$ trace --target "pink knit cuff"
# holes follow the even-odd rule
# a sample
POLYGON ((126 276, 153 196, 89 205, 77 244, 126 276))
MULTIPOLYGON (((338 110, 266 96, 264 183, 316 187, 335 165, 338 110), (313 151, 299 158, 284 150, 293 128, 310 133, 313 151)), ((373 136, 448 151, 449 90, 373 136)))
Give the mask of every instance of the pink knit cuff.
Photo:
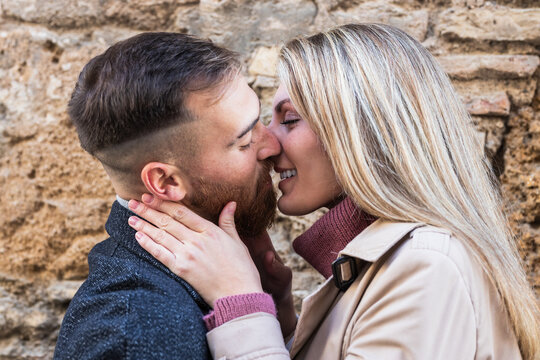
POLYGON ((276 316, 277 312, 271 295, 264 293, 251 293, 249 294, 245 294, 230 296, 218 299, 215 303, 214 310, 203 317, 206 326, 209 331, 229 321, 242 316, 258 312, 265 312, 276 316))

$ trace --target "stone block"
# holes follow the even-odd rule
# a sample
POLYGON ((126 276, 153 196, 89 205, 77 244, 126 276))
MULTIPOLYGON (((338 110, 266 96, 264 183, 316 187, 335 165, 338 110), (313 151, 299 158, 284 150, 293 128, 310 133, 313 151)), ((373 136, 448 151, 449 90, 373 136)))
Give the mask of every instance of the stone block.
POLYGON ((472 115, 484 115, 505 116, 509 115, 510 107, 510 102, 506 92, 495 92, 479 95, 481 96, 465 96, 463 99, 468 112, 472 115))
POLYGON ((130 0, 120 1, 110 0, 105 2, 104 16, 112 23, 125 25, 142 30, 163 30, 174 20, 174 16, 178 7, 182 7, 187 3, 193 3, 193 1, 185 0, 130 0))
MULTIPOLYGON (((107 48, 118 42, 126 39, 140 33, 141 31, 109 25, 103 26, 92 31, 91 36, 90 44, 94 45, 94 47, 83 48, 82 51, 71 51, 65 55, 65 57, 69 56, 75 59, 88 61, 92 57, 104 52, 107 48)), ((85 64, 81 62, 80 68, 74 69, 76 71, 80 71, 85 64)))
POLYGON ((315 22, 316 29, 323 29, 332 27, 343 24, 363 22, 374 23, 382 23, 395 26, 406 32, 421 42, 426 38, 429 20, 429 11, 426 9, 412 9, 405 6, 399 6, 392 2, 384 1, 369 1, 365 2, 353 2, 346 6, 340 6, 331 12, 332 7, 327 7, 326 11, 320 11, 315 22))
POLYGON ((277 88, 279 84, 278 80, 275 78, 266 77, 262 76, 257 76, 254 81, 251 85, 254 90, 258 96, 261 102, 261 106, 260 119, 263 124, 267 125, 271 122, 273 109, 273 99, 277 88))
POLYGON ((279 1, 263 0, 259 1, 253 0, 201 0, 199 8, 200 17, 198 21, 196 35, 210 38, 218 43, 244 54, 250 53, 255 47, 260 45, 275 46, 295 36, 306 33, 310 28, 317 13, 317 7, 313 1, 303 0, 287 0, 279 1))
POLYGON ((484 97, 488 94, 493 94, 501 92, 505 92, 513 105, 517 107, 526 106, 532 103, 535 94, 537 83, 537 79, 533 77, 532 78, 512 79, 503 80, 493 79, 478 79, 467 81, 462 81, 456 80, 452 83, 460 95, 464 98, 470 97, 475 98, 484 97))
POLYGON ((481 41, 487 40, 498 41, 521 41, 535 43, 540 43, 540 8, 518 9, 495 5, 489 3, 480 8, 469 9, 463 8, 451 8, 441 13, 436 28, 437 32, 443 36, 453 39, 469 39, 481 41))
POLYGON ((248 69, 248 73, 255 76, 260 75, 268 77, 275 77, 276 73, 280 48, 278 47, 258 47, 255 51, 248 69))
POLYGON ((102 200, 112 193, 108 179, 96 160, 81 150, 74 130, 67 120, 66 105, 80 70, 89 59, 104 49, 112 39, 102 41, 91 32, 84 34, 67 31, 60 33, 35 25, 23 25, 15 27, 7 25, 0 28, 0 48, 9 50, 0 56, 0 101, 3 105, 0 138, 0 186, 3 190, 0 196, 0 213, 6 214, 0 218, 0 268, 9 273, 28 277, 37 276, 44 278, 83 277, 87 270, 86 255, 93 244, 105 238, 103 227, 111 200, 102 200), (81 238, 90 239, 93 243, 80 242, 81 238), (75 242, 79 247, 72 247, 75 242))
POLYGON ((478 139, 483 151, 491 158, 498 152, 502 144, 506 127, 504 119, 499 117, 479 116, 472 116, 473 122, 477 131, 477 139, 478 139))
POLYGON ((535 77, 530 79, 524 79, 520 81, 516 82, 508 82, 507 87, 507 93, 511 101, 515 106, 520 107, 530 105, 533 101, 536 92, 537 94, 537 83, 538 81, 535 77))
POLYGON ((540 169, 538 165, 540 161, 540 113, 535 111, 530 107, 522 107, 518 112, 511 115, 508 122, 509 130, 506 140, 506 150, 504 155, 505 165, 505 171, 502 177, 503 186, 510 203, 514 205, 512 211, 518 223, 532 223, 540 218, 540 169))
POLYGON ((254 88, 262 88, 260 89, 267 88, 274 89, 274 92, 278 85, 279 85, 278 81, 276 77, 268 76, 256 76, 251 86, 254 88))
POLYGON ((202 34, 200 19, 199 4, 193 4, 195 5, 178 7, 176 10, 170 29, 172 31, 183 33, 202 34))
POLYGON ((3 10, 3 17, 15 19, 29 23, 42 24, 49 27, 64 28, 79 28, 87 26, 95 26, 110 23, 129 26, 142 30, 162 30, 170 25, 177 8, 192 5, 194 1, 188 0, 127 0, 123 1, 109 0, 56 0, 52 1, 30 0, 3 0, 2 6, 3 10))
POLYGON ((480 7, 484 5, 485 4, 485 0, 452 0, 451 5, 452 3, 452 7, 465 7, 470 9, 471 8, 480 7))
POLYGON ((32 341, 24 340, 17 336, 11 336, 2 341, 0 348, 0 359, 7 360, 34 360, 51 359, 54 351, 54 344, 50 344, 45 341, 32 341))
POLYGON ((2 0, 2 4, 4 13, 4 17, 14 18, 25 22, 41 24, 52 27, 65 27, 69 28, 85 26, 94 26, 103 23, 103 9, 101 5, 102 0, 75 0, 77 1, 65 0, 46 1, 38 0, 2 0))
POLYGON ((508 215, 513 232, 517 235, 518 248, 524 261, 525 268, 531 284, 539 286, 538 265, 540 261, 540 253, 537 251, 540 237, 540 230, 536 224, 540 218, 540 112, 538 107, 522 107, 516 113, 512 113, 508 121, 508 129, 505 136, 504 171, 501 176, 502 192, 504 196, 508 215))
POLYGON ((463 80, 468 80, 478 78, 496 78, 503 79, 526 78, 533 75, 540 64, 540 57, 532 55, 463 55, 449 55, 437 57, 438 61, 451 78, 463 80))
POLYGON ((47 287, 46 292, 49 301, 56 303, 61 303, 65 304, 69 303, 79 288, 82 284, 82 281, 58 281, 53 283, 47 287))
POLYGON ((0 273, 0 359, 48 359, 52 357, 54 346, 62 315, 65 310, 65 306, 60 306, 47 302, 46 296, 43 296, 43 288, 39 282, 33 282, 13 277, 7 277, 0 273))

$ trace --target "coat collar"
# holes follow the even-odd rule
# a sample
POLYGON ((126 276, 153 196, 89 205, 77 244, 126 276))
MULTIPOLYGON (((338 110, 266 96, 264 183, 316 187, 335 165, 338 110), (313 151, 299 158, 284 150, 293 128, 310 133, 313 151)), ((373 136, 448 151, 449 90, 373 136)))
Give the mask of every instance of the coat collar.
POLYGON ((210 310, 209 306, 195 290, 192 286, 172 272, 165 266, 157 260, 139 245, 135 238, 136 231, 128 225, 129 216, 138 216, 123 206, 116 200, 112 206, 110 214, 105 226, 107 232, 112 239, 138 257, 143 259, 158 268, 166 274, 174 279, 182 285, 202 310, 206 312, 210 310))
POLYGON ((406 235, 415 229, 425 225, 421 223, 406 223, 387 221, 389 220, 378 219, 369 226, 352 240, 339 254, 339 256, 351 256, 372 263, 378 260, 406 235))
MULTIPOLYGON (((373 263, 377 261, 408 234, 417 228, 424 226, 422 223, 400 223, 379 219, 374 222, 357 236, 340 252, 338 256, 349 256, 363 260, 369 263, 373 263)), ((336 300, 341 294, 334 284, 333 277, 331 277, 312 294, 305 298, 302 304, 302 309, 295 333, 295 338, 290 353, 292 358, 296 355, 309 340, 326 316, 336 304, 336 300)), ((348 291, 356 291, 356 287, 365 288, 369 284, 369 280, 362 277, 369 277, 368 273, 372 267, 366 266, 348 291)))

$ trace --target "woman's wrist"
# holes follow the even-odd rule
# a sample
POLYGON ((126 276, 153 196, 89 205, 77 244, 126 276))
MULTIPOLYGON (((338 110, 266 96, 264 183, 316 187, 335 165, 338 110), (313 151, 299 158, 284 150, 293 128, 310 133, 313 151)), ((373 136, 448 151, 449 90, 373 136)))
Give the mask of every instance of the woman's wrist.
POLYGON ((216 327, 220 326, 225 323, 239 317, 258 312, 265 312, 270 314, 276 316, 276 308, 273 300, 271 296, 263 292, 255 292, 257 293, 252 293, 229 296, 217 299, 214 305, 214 310, 203 318, 206 326, 209 331, 216 327))
POLYGON ((224 281, 218 284, 213 289, 209 289, 208 294, 212 294, 212 298, 205 299, 214 309, 220 300, 227 299, 232 299, 246 295, 259 294, 265 294, 261 284, 259 274, 254 264, 253 266, 253 270, 249 271, 250 276, 238 276, 235 278, 229 279, 229 281, 224 281))

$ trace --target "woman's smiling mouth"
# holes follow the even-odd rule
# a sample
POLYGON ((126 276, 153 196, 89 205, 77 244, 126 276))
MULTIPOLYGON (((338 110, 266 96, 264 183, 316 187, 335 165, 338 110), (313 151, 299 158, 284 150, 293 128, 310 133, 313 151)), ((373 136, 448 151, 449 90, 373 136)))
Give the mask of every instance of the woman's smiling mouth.
POLYGON ((282 180, 285 179, 292 177, 297 175, 297 173, 296 169, 290 169, 292 170, 288 170, 280 171, 280 177, 282 180))

